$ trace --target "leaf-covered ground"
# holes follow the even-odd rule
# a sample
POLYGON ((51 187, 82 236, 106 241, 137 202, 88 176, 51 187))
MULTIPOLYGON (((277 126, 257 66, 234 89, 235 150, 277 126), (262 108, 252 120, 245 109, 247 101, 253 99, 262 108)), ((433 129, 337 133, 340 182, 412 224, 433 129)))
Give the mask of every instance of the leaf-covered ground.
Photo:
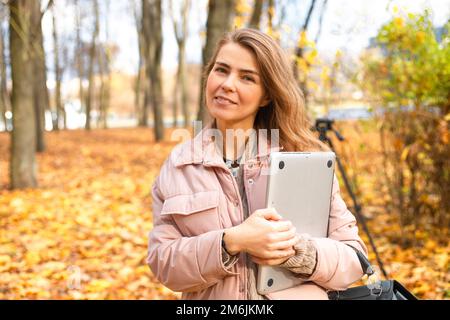
MULTIPOLYGON (((46 134, 48 150, 38 155, 39 189, 16 191, 8 191, 8 165, 9 135, 0 133, 0 299, 175 299, 179 296, 157 282, 145 262, 147 250, 147 235, 152 226, 150 187, 161 165, 174 145, 174 142, 154 143, 150 129, 112 129, 108 130, 78 131, 67 131, 46 134)), ((443 244, 428 233, 417 234, 420 245, 410 249, 402 249, 398 243, 398 231, 394 216, 383 211, 383 198, 376 167, 372 162, 374 148, 371 133, 350 127, 349 133, 362 140, 341 147, 343 154, 355 171, 359 169, 358 182, 362 196, 362 201, 371 217, 369 225, 388 272, 420 297, 430 299, 450 297, 448 259, 450 249, 448 243, 443 244)), ((345 200, 349 199, 343 189, 345 200)), ((373 252, 370 257, 375 261, 373 252)))
POLYGON ((172 147, 169 143, 156 144, 152 141, 150 129, 121 129, 117 130, 95 130, 90 133, 82 131, 70 131, 46 134, 48 151, 38 156, 40 188, 35 190, 7 191, 7 163, 8 137, 3 133, 0 137, 0 299, 35 298, 68 299, 174 299, 175 295, 156 281, 145 262, 147 246, 147 234, 152 229, 150 187, 164 159, 172 147))

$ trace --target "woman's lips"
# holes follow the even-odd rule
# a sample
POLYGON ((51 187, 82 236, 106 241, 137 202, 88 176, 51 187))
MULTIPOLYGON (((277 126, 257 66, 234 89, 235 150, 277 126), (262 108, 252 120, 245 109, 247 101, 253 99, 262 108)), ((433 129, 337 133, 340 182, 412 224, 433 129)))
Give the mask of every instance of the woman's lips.
POLYGON ((222 105, 233 105, 237 104, 235 103, 230 100, 223 97, 217 96, 219 97, 215 97, 214 100, 217 104, 222 105))

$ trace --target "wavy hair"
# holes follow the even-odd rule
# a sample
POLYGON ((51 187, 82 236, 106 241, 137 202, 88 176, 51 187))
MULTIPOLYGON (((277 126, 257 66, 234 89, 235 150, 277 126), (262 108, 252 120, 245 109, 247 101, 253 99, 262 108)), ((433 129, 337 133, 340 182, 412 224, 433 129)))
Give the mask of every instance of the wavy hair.
POLYGON ((275 129, 279 129, 279 141, 284 151, 330 151, 329 147, 319 140, 310 130, 311 124, 305 112, 304 96, 295 79, 291 65, 283 49, 268 35, 256 29, 245 28, 224 34, 217 44, 213 55, 204 70, 203 75, 205 82, 214 65, 220 49, 227 43, 236 43, 252 51, 255 55, 258 66, 260 70, 263 86, 270 99, 269 105, 259 109, 254 124, 255 129, 275 129))

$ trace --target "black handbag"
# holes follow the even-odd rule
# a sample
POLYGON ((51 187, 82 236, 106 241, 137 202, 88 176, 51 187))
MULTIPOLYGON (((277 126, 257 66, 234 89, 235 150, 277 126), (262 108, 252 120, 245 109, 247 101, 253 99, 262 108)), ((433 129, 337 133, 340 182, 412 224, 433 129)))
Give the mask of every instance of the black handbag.
MULTIPOLYGON (((359 286, 340 291, 327 291, 330 300, 418 300, 417 298, 396 280, 383 280, 367 285, 359 286)), ((361 264, 362 269, 369 277, 374 275, 375 271, 367 258, 358 250, 352 247, 355 251, 361 264)))

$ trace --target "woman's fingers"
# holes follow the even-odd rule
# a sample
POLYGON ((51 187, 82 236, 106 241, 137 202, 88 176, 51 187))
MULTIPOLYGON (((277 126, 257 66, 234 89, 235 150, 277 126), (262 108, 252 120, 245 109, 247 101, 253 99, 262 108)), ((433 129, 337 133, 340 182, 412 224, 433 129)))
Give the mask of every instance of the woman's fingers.
POLYGON ((287 249, 292 248, 298 243, 299 239, 294 234, 294 236, 283 241, 279 241, 270 245, 272 250, 283 250, 287 249))
POLYGON ((252 256, 251 258, 253 262, 257 263, 255 264, 266 265, 278 265, 288 260, 291 256, 287 256, 280 258, 263 258, 252 256))
POLYGON ((280 216, 274 208, 263 208, 265 209, 260 209, 255 211, 255 215, 256 214, 262 217, 267 220, 270 220, 277 221, 282 219, 281 214, 280 216))
POLYGON ((262 259, 278 259, 292 256, 296 253, 292 245, 283 249, 276 249, 268 247, 264 248, 265 249, 261 248, 261 250, 252 250, 248 253, 251 255, 262 259))
POLYGON ((275 232, 283 232, 288 231, 293 228, 292 223, 288 220, 280 220, 282 221, 278 221, 270 222, 270 223, 272 226, 272 230, 275 232))
POLYGON ((268 259, 264 259, 253 256, 251 257, 253 258, 251 258, 254 263, 261 265, 268 265, 268 261, 269 261, 268 259))
POLYGON ((278 232, 274 232, 270 234, 270 241, 274 243, 277 242, 281 242, 294 239, 295 238, 297 238, 296 231, 297 230, 293 227, 286 231, 278 232))
MULTIPOLYGON (((272 259, 264 259, 256 257, 252 257, 252 261, 257 264, 262 265, 273 265, 274 260, 272 259)), ((282 263, 281 261, 280 263, 282 263)))
POLYGON ((287 258, 292 256, 295 255, 295 250, 292 248, 287 248, 289 249, 279 250, 273 250, 266 252, 266 254, 262 257, 259 258, 270 259, 278 259, 287 258))

